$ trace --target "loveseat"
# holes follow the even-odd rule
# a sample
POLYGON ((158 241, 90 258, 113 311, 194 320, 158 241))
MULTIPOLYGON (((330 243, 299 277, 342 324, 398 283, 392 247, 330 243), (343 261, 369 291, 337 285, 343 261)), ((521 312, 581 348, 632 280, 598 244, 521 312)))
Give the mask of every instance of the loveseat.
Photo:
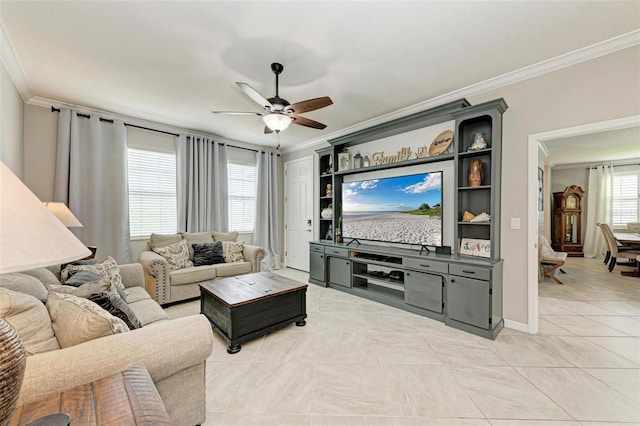
POLYGON ((163 305, 196 298, 200 296, 199 283, 219 277, 227 277, 260 271, 262 261, 267 253, 260 247, 242 243, 237 241, 238 232, 221 233, 217 232, 205 232, 191 233, 183 232, 174 234, 152 234, 147 244, 148 250, 141 253, 138 258, 139 263, 143 265, 145 285, 148 292, 159 304, 163 305), (189 266, 177 268, 172 268, 166 258, 156 252, 164 248, 184 242, 188 248, 190 262, 194 262, 194 253, 193 244, 208 244, 220 241, 225 245, 234 245, 240 250, 238 258, 233 261, 225 256, 227 262, 197 266, 189 266))
POLYGON ((18 405, 34 402, 56 393, 102 378, 137 365, 144 365, 148 370, 170 416, 174 425, 194 425, 203 423, 205 419, 205 374, 206 360, 212 352, 213 337, 210 324, 202 314, 172 320, 168 320, 167 313, 145 292, 142 265, 137 264, 119 265, 127 303, 142 324, 141 328, 97 338, 64 348, 32 353, 38 347, 25 342, 33 338, 35 333, 49 332, 54 338, 53 344, 57 338, 47 327, 54 329, 51 324, 42 318, 42 296, 51 301, 52 287, 60 284, 53 268, 41 268, 17 274, 0 275, 0 317, 5 318, 16 330, 23 340, 28 354, 25 374, 18 405), (25 303, 33 305, 22 312, 22 318, 12 317, 25 303))

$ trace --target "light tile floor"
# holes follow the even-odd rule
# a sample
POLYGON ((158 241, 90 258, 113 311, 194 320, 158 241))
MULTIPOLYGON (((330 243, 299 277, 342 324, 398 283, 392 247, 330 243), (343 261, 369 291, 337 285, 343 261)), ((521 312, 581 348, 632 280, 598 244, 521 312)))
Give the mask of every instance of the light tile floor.
MULTIPOLYGON (((547 279, 539 285, 539 334, 535 336, 505 328, 495 341, 483 339, 446 326, 442 323, 331 289, 309 284, 307 296, 308 319, 305 327, 292 326, 242 345, 242 350, 233 356, 226 353, 226 343, 216 335, 213 353, 207 363, 207 426, 231 425, 326 426, 451 426, 455 425, 534 426, 603 425, 640 424, 640 279, 620 276, 621 266, 609 274, 599 259, 569 258, 560 279, 566 284, 558 285, 547 279)), ((171 318, 199 312, 199 302, 190 302, 168 308, 171 318)), ((284 268, 281 274, 306 283, 309 274, 284 268)))

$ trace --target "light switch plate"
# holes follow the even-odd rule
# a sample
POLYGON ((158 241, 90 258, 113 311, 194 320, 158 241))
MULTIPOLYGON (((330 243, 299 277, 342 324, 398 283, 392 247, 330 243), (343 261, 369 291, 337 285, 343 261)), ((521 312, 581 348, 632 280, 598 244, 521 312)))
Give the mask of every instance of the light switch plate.
POLYGON ((517 230, 515 229, 520 229, 520 218, 511 218, 511 229, 517 230))

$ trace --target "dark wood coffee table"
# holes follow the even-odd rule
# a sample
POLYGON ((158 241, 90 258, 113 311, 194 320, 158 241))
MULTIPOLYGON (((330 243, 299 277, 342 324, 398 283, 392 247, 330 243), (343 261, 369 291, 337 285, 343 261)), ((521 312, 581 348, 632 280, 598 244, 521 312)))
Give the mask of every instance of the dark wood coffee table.
POLYGON ((229 343, 227 352, 231 354, 239 352, 243 343, 294 322, 298 326, 304 326, 306 322, 306 295, 307 285, 269 272, 259 272, 235 277, 213 279, 200 283, 201 295, 201 313, 207 317, 218 334, 229 343))

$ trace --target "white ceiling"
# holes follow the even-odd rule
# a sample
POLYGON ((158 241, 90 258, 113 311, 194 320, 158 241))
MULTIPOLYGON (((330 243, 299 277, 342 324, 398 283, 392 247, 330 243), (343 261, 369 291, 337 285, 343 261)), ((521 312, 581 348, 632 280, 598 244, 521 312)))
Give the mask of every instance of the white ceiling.
POLYGON ((294 102, 321 96, 331 96, 335 105, 302 115, 328 125, 323 131, 292 125, 280 135, 284 149, 343 134, 359 125, 504 74, 640 29, 640 2, 636 1, 450 1, 390 1, 354 2, 304 1, 114 2, 0 1, 0 18, 26 80, 23 96, 48 99, 218 135, 229 139, 267 146, 276 146, 276 135, 263 135, 263 124, 259 117, 212 115, 211 110, 259 111, 256 105, 233 82, 247 82, 266 97, 274 96, 274 79, 269 63, 279 61, 286 67, 280 79, 280 96, 294 102))

